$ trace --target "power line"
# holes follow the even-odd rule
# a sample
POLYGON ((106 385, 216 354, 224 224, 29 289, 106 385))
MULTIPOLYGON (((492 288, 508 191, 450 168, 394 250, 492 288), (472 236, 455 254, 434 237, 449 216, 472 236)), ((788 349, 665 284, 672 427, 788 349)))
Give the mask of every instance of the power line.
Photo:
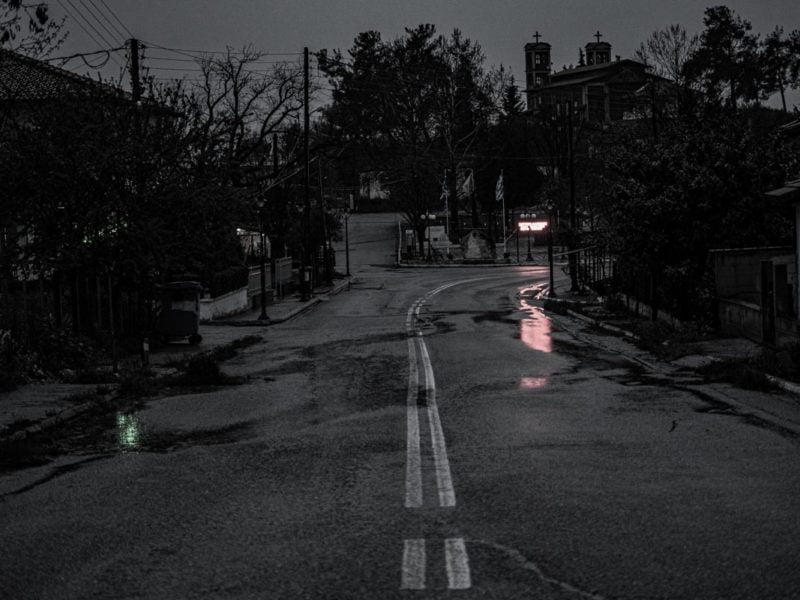
MULTIPOLYGON (((246 51, 235 51, 230 49, 226 50, 197 50, 167 47, 148 41, 142 41, 148 46, 159 49, 189 56, 193 58, 204 55, 215 54, 239 56, 250 54, 246 51)), ((253 50, 251 54, 262 56, 302 56, 303 52, 264 52, 253 50)))
POLYGON ((107 39, 105 37, 92 23, 73 3, 72 0, 65 0, 75 12, 92 29, 104 43, 106 47, 110 47, 114 45, 107 39))
MULTIPOLYGON (((62 0, 57 0, 67 15, 74 20, 97 46, 108 48, 114 47, 114 44, 110 43, 105 38, 86 18, 72 3, 71 0, 65 0, 70 6, 73 11, 83 19, 86 23, 105 43, 100 43, 88 29, 83 24, 81 20, 77 19, 67 7, 62 0)), ((112 53, 111 58, 121 66, 118 60, 117 60, 112 53)))
POLYGON ((107 27, 94 12, 85 2, 84 0, 78 0, 83 7, 86 11, 94 20, 105 32, 109 34, 110 38, 116 41, 117 36, 118 38, 124 41, 124 36, 118 36, 107 27))
POLYGON ((117 36, 121 39, 125 40, 127 37, 108 17, 106 12, 101 9, 95 4, 94 0, 88 0, 92 5, 95 9, 111 27, 115 31, 117 36))
POLYGON ((106 9, 122 27, 128 34, 131 39, 135 37, 119 18, 113 10, 106 4, 105 0, 100 0, 100 1, 106 9))

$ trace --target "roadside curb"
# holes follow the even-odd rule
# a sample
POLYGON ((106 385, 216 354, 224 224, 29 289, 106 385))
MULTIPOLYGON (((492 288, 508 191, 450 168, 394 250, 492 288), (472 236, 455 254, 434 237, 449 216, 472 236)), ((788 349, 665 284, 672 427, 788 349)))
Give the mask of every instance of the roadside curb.
POLYGON ((93 402, 86 402, 81 404, 63 409, 56 414, 48 417, 37 423, 19 430, 10 435, 4 435, 0 432, 0 443, 11 443, 24 441, 29 436, 43 431, 70 419, 91 409, 94 404, 93 402))
POLYGON ((479 268, 498 268, 521 267, 540 267, 547 266, 546 263, 535 262, 520 264, 515 263, 511 264, 505 263, 486 263, 466 264, 462 263, 454 264, 411 264, 402 262, 397 264, 397 268, 416 269, 428 269, 479 268))
MULTIPOLYGON (((641 338, 632 332, 591 317, 589 317, 571 309, 567 309, 566 313, 570 316, 591 325, 614 332, 634 341, 638 341, 641 338)), ((781 389, 792 394, 800 397, 800 385, 777 377, 769 374, 765 373, 766 378, 781 389)), ((537 294, 536 298, 540 300, 546 300, 566 304, 570 303, 589 304, 593 302, 585 301, 579 301, 546 296, 548 288, 546 287, 537 294)), ((720 361, 720 358, 708 355, 702 355, 710 361, 720 361)))
POLYGON ((299 315, 308 310, 317 304, 326 300, 330 297, 338 294, 345 289, 349 289, 354 278, 350 277, 338 283, 327 291, 312 298, 303 304, 291 310, 288 314, 278 317, 269 317, 265 320, 251 319, 212 320, 202 322, 203 325, 215 327, 223 327, 227 326, 236 327, 267 327, 271 325, 283 323, 299 315))
POLYGON ((571 309, 567 309, 567 314, 582 321, 597 327, 620 334, 635 341, 641 339, 637 335, 631 332, 597 319, 592 318, 577 312, 571 309))

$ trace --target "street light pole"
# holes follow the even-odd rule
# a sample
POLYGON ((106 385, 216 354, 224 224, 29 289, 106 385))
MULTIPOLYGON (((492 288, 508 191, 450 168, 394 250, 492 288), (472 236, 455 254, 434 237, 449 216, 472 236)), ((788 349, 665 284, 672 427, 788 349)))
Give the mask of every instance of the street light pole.
POLYGON ((310 175, 309 135, 309 50, 305 46, 304 51, 304 129, 303 133, 304 147, 304 233, 303 271, 301 282, 301 301, 307 301, 311 294, 312 284, 310 280, 311 260, 311 238, 310 175))
POLYGON ((548 233, 547 237, 548 249, 549 277, 549 297, 556 297, 556 295, 554 284, 554 256, 553 241, 552 218, 553 207, 548 205, 548 226, 547 224, 548 233))
POLYGON ((350 264, 349 241, 349 233, 348 229, 349 219, 349 210, 345 209, 345 237, 346 249, 345 247, 346 255, 346 274, 349 278, 350 274, 350 264))
POLYGON ((535 213, 522 213, 520 216, 525 219, 526 223, 527 239, 527 255, 526 260, 531 263, 533 260, 531 249, 531 232, 532 228, 531 219, 537 218, 535 213))
POLYGON ((260 320, 269 320, 266 309, 266 239, 264 217, 265 202, 262 198, 259 203, 259 219, 260 241, 260 304, 261 312, 258 318, 260 320))
POLYGON ((431 231, 431 224, 436 215, 426 212, 422 217, 427 227, 428 248, 427 257, 427 262, 432 262, 432 254, 431 231))

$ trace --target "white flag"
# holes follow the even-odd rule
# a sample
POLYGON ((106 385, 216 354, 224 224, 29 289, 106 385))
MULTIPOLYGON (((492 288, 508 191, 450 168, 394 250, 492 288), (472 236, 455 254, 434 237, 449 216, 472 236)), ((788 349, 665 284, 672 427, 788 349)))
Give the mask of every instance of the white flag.
POLYGON ((500 203, 504 201, 504 187, 503 172, 501 171, 496 184, 495 194, 497 203, 500 203))
POLYGON ((465 179, 458 193, 459 198, 470 197, 474 192, 475 188, 474 183, 473 172, 470 168, 469 175, 465 179))

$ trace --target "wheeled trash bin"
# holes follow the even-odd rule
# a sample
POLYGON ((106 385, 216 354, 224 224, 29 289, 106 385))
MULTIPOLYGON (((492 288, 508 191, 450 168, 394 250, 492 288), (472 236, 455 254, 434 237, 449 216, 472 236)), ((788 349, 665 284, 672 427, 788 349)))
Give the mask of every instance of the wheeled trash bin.
POLYGON ((200 343, 202 338, 199 334, 200 299, 203 289, 202 283, 195 281, 177 281, 159 285, 160 297, 160 305, 156 320, 156 332, 163 343, 186 339, 190 344, 195 345, 200 343))

